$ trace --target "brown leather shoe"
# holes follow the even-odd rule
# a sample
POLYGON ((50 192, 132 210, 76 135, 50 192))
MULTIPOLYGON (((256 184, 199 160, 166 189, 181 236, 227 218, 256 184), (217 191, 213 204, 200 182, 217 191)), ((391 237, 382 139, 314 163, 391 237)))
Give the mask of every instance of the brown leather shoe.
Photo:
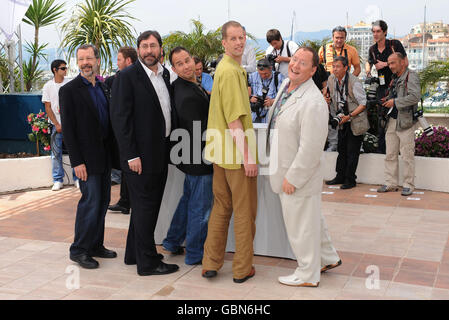
POLYGON ((341 265, 342 263, 342 262, 340 259, 337 263, 325 266, 321 269, 321 273, 323 273, 327 271, 337 267, 341 265))

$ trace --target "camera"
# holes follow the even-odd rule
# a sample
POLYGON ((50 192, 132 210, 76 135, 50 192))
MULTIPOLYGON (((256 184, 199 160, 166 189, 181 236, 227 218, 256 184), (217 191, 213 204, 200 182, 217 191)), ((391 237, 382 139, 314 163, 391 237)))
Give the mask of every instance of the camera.
POLYGON ((264 104, 266 97, 268 93, 268 88, 264 87, 262 89, 262 96, 255 96, 257 100, 257 102, 253 103, 251 101, 251 111, 256 113, 256 118, 254 121, 254 123, 261 123, 263 118, 261 115, 262 111, 264 108, 264 104))
POLYGON ((423 110, 421 109, 414 112, 413 117, 414 119, 419 121, 420 124, 423 129, 424 134, 426 134, 426 136, 430 136, 434 134, 433 128, 429 125, 427 121, 423 115, 423 110))
POLYGON ((340 102, 339 104, 339 108, 336 113, 336 116, 332 116, 331 112, 330 114, 329 112, 329 119, 328 124, 334 129, 336 129, 342 120, 342 119, 345 114, 344 110, 343 106, 344 107, 346 103, 344 102, 340 102))
POLYGON ((273 53, 266 55, 266 58, 272 66, 274 71, 276 62, 275 60, 278 56, 277 54, 273 53))
POLYGON ((367 107, 379 105, 381 105, 381 103, 377 98, 377 91, 380 85, 380 83, 379 78, 374 77, 370 77, 365 80, 365 84, 367 87, 366 91, 367 101, 367 107))

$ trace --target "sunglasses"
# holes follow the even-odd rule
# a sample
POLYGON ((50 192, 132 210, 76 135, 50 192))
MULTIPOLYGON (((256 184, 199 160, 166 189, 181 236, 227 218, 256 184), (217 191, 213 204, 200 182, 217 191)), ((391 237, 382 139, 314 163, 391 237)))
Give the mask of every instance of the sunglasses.
POLYGON ((61 68, 56 68, 62 70, 64 71, 68 69, 67 67, 59 67, 61 68))

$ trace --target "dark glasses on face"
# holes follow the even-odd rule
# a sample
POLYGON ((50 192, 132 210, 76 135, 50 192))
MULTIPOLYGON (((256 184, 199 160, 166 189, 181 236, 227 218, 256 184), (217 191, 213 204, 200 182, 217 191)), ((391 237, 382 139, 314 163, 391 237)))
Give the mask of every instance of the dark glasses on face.
POLYGON ((67 70, 67 67, 59 67, 61 68, 57 68, 64 71, 67 70))

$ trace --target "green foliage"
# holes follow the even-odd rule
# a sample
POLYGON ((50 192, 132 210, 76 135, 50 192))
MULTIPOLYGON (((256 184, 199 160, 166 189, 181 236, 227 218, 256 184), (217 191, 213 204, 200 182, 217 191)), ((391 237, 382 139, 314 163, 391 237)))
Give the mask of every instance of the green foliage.
POLYGON ((431 92, 433 87, 437 82, 444 81, 449 82, 449 60, 444 61, 432 61, 425 69, 420 72, 421 88, 421 95, 424 96, 427 92, 431 92))
POLYGON ((331 41, 331 39, 330 37, 326 37, 320 40, 304 40, 299 42, 298 45, 301 47, 305 46, 313 48, 318 54, 318 52, 321 46, 325 45, 331 41))
POLYGON ((38 29, 42 27, 50 25, 56 22, 62 15, 64 11, 64 3, 57 5, 54 4, 55 0, 33 0, 33 2, 28 9, 23 20, 26 23, 38 29))
POLYGON ((204 66, 208 66, 211 62, 224 52, 221 41, 221 28, 211 31, 205 32, 205 26, 198 20, 192 19, 193 29, 189 34, 181 31, 176 31, 165 37, 164 36, 163 43, 164 49, 167 54, 174 48, 178 46, 184 46, 192 55, 201 59, 204 66))
POLYGON ((32 84, 36 83, 36 82, 41 80, 43 76, 43 70, 39 68, 39 62, 38 60, 33 68, 33 60, 31 56, 28 61, 23 62, 23 71, 24 83, 28 85, 29 83, 30 85, 29 89, 27 86, 27 91, 30 91, 31 89, 35 89, 37 88, 33 88, 32 84))
POLYGON ((136 0, 84 0, 84 3, 77 4, 74 15, 62 26, 64 38, 61 44, 61 48, 67 47, 69 57, 71 57, 79 46, 85 44, 93 44, 100 51, 100 58, 104 67, 112 69, 112 62, 113 53, 118 51, 121 46, 127 45, 131 46, 135 44, 136 32, 132 25, 128 20, 138 20, 126 12, 126 6, 134 2, 136 0))
POLYGON ((27 46, 26 50, 32 54, 32 57, 30 61, 24 63, 27 67, 27 76, 24 69, 24 80, 27 91, 30 91, 35 81, 39 80, 39 75, 41 75, 43 71, 38 70, 39 60, 41 58, 46 58, 43 51, 48 44, 39 45, 39 29, 42 27, 48 26, 56 22, 61 17, 64 12, 64 3, 56 5, 54 0, 33 0, 32 4, 29 7, 23 19, 24 22, 34 27, 35 32, 34 43, 32 44, 27 42, 27 46))

